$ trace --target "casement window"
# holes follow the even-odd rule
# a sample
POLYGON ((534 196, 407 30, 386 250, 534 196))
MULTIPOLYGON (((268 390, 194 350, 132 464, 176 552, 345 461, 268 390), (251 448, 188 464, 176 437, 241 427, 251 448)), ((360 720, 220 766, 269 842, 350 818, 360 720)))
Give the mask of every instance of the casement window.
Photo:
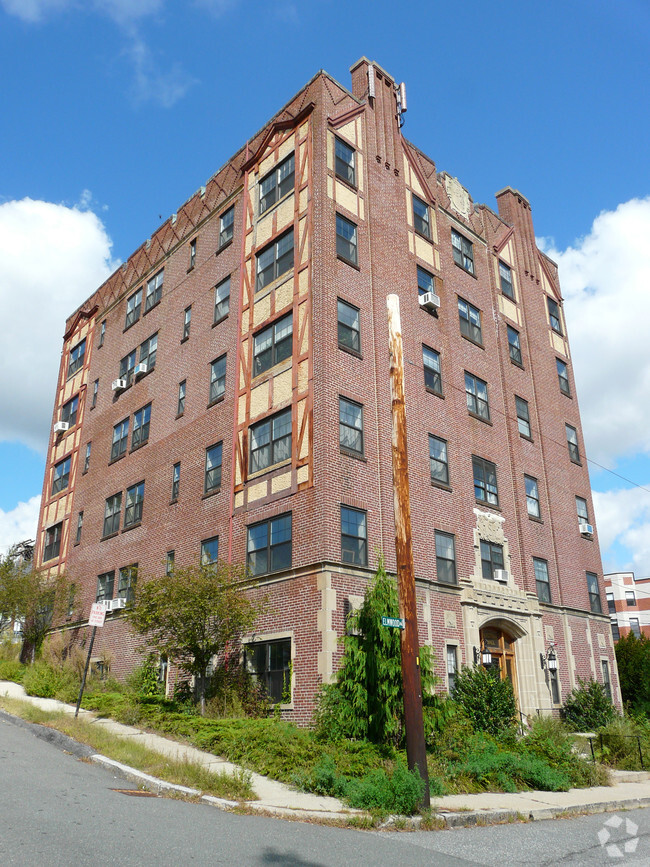
POLYGON ((98 348, 100 348, 104 345, 106 330, 106 320, 101 321, 100 331, 98 344, 98 348))
POLYGON ((63 405, 61 413, 61 421, 67 422, 70 427, 76 426, 77 421, 79 401, 79 396, 77 394, 63 405))
POLYGON ((580 455, 578 442, 577 431, 572 425, 565 424, 565 429, 569 453, 571 461, 580 464, 580 455))
POLYGON ((145 313, 152 309, 156 305, 161 301, 164 273, 164 268, 148 280, 147 285, 145 299, 145 313))
POLYGON ((222 443, 220 442, 206 449, 204 477, 204 494, 214 493, 220 489, 222 477, 222 443))
POLYGON ((291 640, 287 638, 278 640, 248 644, 244 648, 244 660, 246 669, 252 676, 255 681, 263 686, 264 692, 270 702, 277 703, 289 699, 291 687, 291 640))
POLYGON ((435 293, 435 280, 434 275, 417 265, 417 273, 418 295, 421 296, 427 293, 435 293))
POLYGON ((447 677, 448 691, 451 695, 455 686, 458 669, 457 656, 457 647, 453 645, 447 645, 446 648, 447 670, 447 677))
POLYGON ((189 270, 191 270, 195 267, 196 261, 197 241, 196 237, 190 241, 189 248, 189 270))
POLYGON ((210 377, 209 406, 216 402, 225 395, 226 377, 226 356, 225 354, 211 362, 210 368, 210 377))
POLYGON ((364 451, 363 424, 363 406, 357 403, 339 396, 339 441, 341 451, 348 452, 358 455, 363 455, 364 451))
POLYGON ((215 287, 214 320, 214 325, 226 318, 229 313, 230 291, 230 275, 215 287))
POLYGON ((518 331, 508 325, 507 328, 507 335, 510 360, 516 365, 523 366, 520 340, 520 336, 518 331))
POLYGON ((83 522, 84 514, 83 510, 78 513, 77 527, 76 529, 75 544, 80 544, 82 536, 83 522))
POLYGON ((114 594, 114 587, 115 571, 113 570, 108 572, 103 573, 98 576, 96 601, 98 602, 112 599, 114 594))
POLYGON ((455 585, 457 583, 456 564, 455 541, 454 535, 436 530, 435 535, 436 566, 437 580, 442 583, 455 585))
POLYGON ((568 375, 568 369, 566 363, 556 357, 556 366, 560 391, 567 396, 571 396, 571 393, 568 375))
POLYGON ((527 511, 529 516, 536 518, 541 518, 540 505, 538 482, 536 478, 525 475, 524 478, 526 495, 527 511))
POLYGON ((499 270, 500 286, 502 294, 514 301, 515 299, 512 277, 512 272, 510 267, 499 259, 499 270))
POLYGON ((515 396, 516 410, 518 428, 520 435, 526 438, 531 438, 531 432, 529 408, 528 402, 522 398, 515 396))
POLYGON ((98 393, 99 379, 96 379, 93 384, 93 388, 91 404, 91 409, 95 408, 97 401, 98 393))
POLYGON ((69 479, 71 462, 71 457, 69 456, 54 465, 52 481, 51 496, 53 496, 67 489, 69 483, 69 479))
POLYGON ((423 364, 425 389, 438 395, 443 395, 441 373, 441 362, 439 353, 424 344, 422 348, 423 354, 423 364))
POLYGON ((184 342, 189 339, 191 326, 192 306, 190 305, 184 310, 183 325, 182 333, 181 342, 184 342))
POLYGON ((293 228, 282 235, 257 254, 256 259, 256 291, 259 291, 292 268, 294 264, 294 243, 293 228))
POLYGON ((167 551, 165 561, 165 574, 169 576, 173 573, 175 564, 175 550, 171 550, 167 551))
POLYGON ((607 660, 601 660, 601 667, 603 686, 606 693, 610 700, 612 699, 612 692, 610 676, 609 669, 609 664, 607 660))
POLYGON ((414 194, 412 194, 413 213, 414 227, 416 232, 431 241, 431 231, 429 207, 426 203, 414 194))
POLYGON ((498 506, 498 494, 496 470, 495 464, 474 455, 472 458, 475 498, 479 501, 494 506, 498 506))
POLYGON ((613 593, 607 592, 606 594, 606 598, 608 609, 608 614, 616 614, 616 606, 614 597, 613 593))
POLYGON ((356 225, 338 213, 336 215, 336 248, 337 256, 347 262, 355 266, 358 266, 358 234, 356 225))
POLYGON ((217 536, 201 541, 201 566, 209 566, 218 562, 219 544, 219 538, 217 536))
POLYGON ((133 428, 131 444, 132 450, 144 445, 148 442, 150 426, 151 410, 151 403, 136 412, 133 418, 133 428))
POLYGON ((481 540, 480 545, 482 573, 482 577, 487 580, 495 580, 495 570, 504 570, 503 546, 498 544, 481 540))
POLYGON ((127 300, 124 330, 126 330, 136 323, 140 318, 142 306, 142 288, 139 288, 136 292, 131 295, 127 300))
POLYGON ((594 573, 586 572, 587 586, 591 612, 600 614, 602 613, 602 609, 600 593, 598 582, 598 576, 594 573))
POLYGON ((127 488, 126 493, 124 519, 124 528, 132 527, 140 523, 142 519, 145 485, 144 480, 127 488))
POLYGON ((185 408, 186 388, 186 380, 181 381, 179 384, 177 406, 177 417, 182 416, 184 413, 185 408))
POLYGON ((176 462, 173 466, 172 471, 171 500, 172 504, 178 500, 180 484, 180 478, 181 466, 180 462, 176 462))
POLYGON ((616 620, 612 620, 610 623, 612 633, 612 637, 614 642, 618 642, 620 639, 620 632, 618 623, 616 620))
POLYGON ((337 304, 337 321, 338 343, 339 348, 357 353, 361 353, 360 332, 360 318, 359 309, 348 303, 338 299, 337 304))
POLYGON ((138 564, 136 563, 119 569, 118 578, 118 590, 117 594, 118 598, 125 599, 128 605, 134 604, 135 598, 135 594, 138 570, 138 564))
POLYGON ((155 366, 157 349, 157 333, 156 333, 142 343, 139 352, 139 363, 147 365, 147 373, 153 370, 155 366))
POLYGON ((290 512, 252 525, 247 528, 247 565, 251 574, 255 576, 290 568, 292 563, 292 516, 290 512))
POLYGON ((626 605, 629 607, 636 607, 636 599, 634 591, 625 591, 625 595, 626 605))
POLYGON ((260 181, 259 187, 260 197, 259 212, 261 216, 278 201, 295 188, 295 154, 291 155, 280 163, 260 181))
POLYGON ((474 269, 473 244, 469 240, 453 229, 452 228, 451 233, 452 250, 454 261, 459 266, 473 275, 474 269))
POLYGON ((92 443, 89 441, 86 446, 83 468, 83 473, 87 473, 89 469, 90 460, 91 454, 91 447, 92 443))
POLYGON ((482 345, 481 316, 480 310, 475 307, 463 299, 458 296, 458 303, 460 330, 462 335, 473 342, 482 345))
POLYGON ((547 603, 551 603, 550 584, 548 568, 548 564, 546 560, 538 558, 533 558, 534 571, 535 575, 537 596, 540 601, 547 603))
POLYGON ((234 233, 234 205, 224 212, 220 217, 219 244, 219 250, 232 241, 234 233))
POLYGON ((291 312, 254 335, 253 348, 253 376, 257 376, 288 358, 292 356, 293 340, 293 317, 291 312))
POLYGON ((351 186, 356 188, 356 154, 354 148, 337 137, 335 139, 335 175, 342 180, 351 186))
POLYGON ((576 505, 576 509, 579 523, 589 523, 589 517, 587 501, 583 497, 575 496, 576 505))
POLYGON ((105 511, 102 536, 106 537, 119 531, 121 511, 122 493, 118 493, 106 499, 105 506, 105 511))
POLYGON ((43 561, 47 561, 59 557, 63 524, 61 522, 47 529, 45 535, 44 551, 43 556, 43 561))
POLYGON ((77 371, 83 367, 85 357, 86 339, 84 338, 70 350, 67 374, 67 378, 72 377, 77 371))
POLYGON ((342 561, 359 566, 366 566, 368 562, 367 539, 367 512, 341 505, 341 541, 342 561))
POLYGON ((129 354, 122 358, 120 362, 119 378, 125 380, 127 385, 130 385, 133 379, 134 370, 136 365, 136 350, 132 350, 129 354))
POLYGON ((249 457, 249 473, 252 474, 267 468, 291 458, 292 434, 292 422, 291 407, 277 414, 253 425, 249 429, 250 452, 249 457))
POLYGON ((430 475, 432 482, 448 486, 449 484, 449 473, 447 449, 447 443, 445 440, 430 434, 429 436, 430 475))
POLYGON ((639 619, 637 618, 629 618, 629 625, 631 633, 637 638, 641 638, 641 633, 639 619))
POLYGON ((114 426, 113 430, 113 434, 110 460, 112 461, 117 459, 126 453, 128 443, 129 423, 129 416, 114 426))
POLYGON ((547 296, 547 304, 549 319, 552 330, 561 335, 563 334, 561 322, 559 305, 555 300, 547 296))
POLYGON ((487 386, 485 382, 472 374, 465 371, 465 383, 467 407, 469 412, 473 415, 485 420, 489 421, 490 417, 487 386))

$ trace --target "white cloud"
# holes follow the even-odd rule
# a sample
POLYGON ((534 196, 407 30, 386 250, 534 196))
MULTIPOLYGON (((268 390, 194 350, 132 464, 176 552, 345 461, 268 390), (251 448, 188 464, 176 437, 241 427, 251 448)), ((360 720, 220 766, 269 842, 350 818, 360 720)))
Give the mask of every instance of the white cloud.
POLYGON ((125 25, 138 19, 157 13, 164 6, 165 0, 95 0, 95 7, 101 12, 106 14, 120 25, 125 25))
POLYGON ((35 540, 40 507, 41 495, 30 498, 27 502, 20 502, 11 510, 6 512, 0 509, 0 555, 6 554, 10 547, 16 543, 30 539, 35 540))
POLYGON ((180 64, 174 63, 167 72, 161 72, 158 68, 151 51, 146 43, 137 36, 133 34, 130 46, 127 52, 133 64, 135 73, 134 86, 134 95, 137 102, 154 102, 165 108, 169 108, 182 98, 191 86, 196 83, 196 79, 183 70, 180 64))
POLYGON ((640 577, 650 576, 650 491, 639 488, 630 489, 604 492, 593 492, 594 506, 605 572, 633 570, 640 577), (607 550, 616 543, 629 551, 629 561, 625 563, 620 562, 620 552, 607 550))
MULTIPOLYGON (((69 8, 82 9, 85 4, 79 0, 0 0, 2 7, 9 14, 31 23, 41 22, 51 13, 59 12, 69 8)), ((166 0, 94 0, 94 6, 100 13, 104 13, 119 24, 124 24, 158 12, 164 4, 166 0)))
POLYGON ((118 264, 111 261, 111 240, 99 218, 92 211, 27 198, 0 204, 0 305, 4 324, 0 357, 0 440, 19 441, 42 452, 46 449, 66 317, 100 285, 118 264))
POLYGON ((9 15, 13 15, 29 23, 36 23, 42 21, 50 12, 57 12, 66 8, 76 5, 76 0, 0 0, 2 7, 9 15))

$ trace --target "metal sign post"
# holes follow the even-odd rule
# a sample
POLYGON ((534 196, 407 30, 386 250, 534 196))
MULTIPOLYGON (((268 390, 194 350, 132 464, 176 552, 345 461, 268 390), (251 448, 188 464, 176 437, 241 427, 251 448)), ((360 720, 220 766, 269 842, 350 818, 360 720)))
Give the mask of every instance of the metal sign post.
POLYGON ((77 719, 83 695, 93 647, 97 628, 103 627, 105 621, 106 609, 103 603, 99 602, 92 605, 88 624, 93 626, 90 643, 76 707, 75 715, 77 719))

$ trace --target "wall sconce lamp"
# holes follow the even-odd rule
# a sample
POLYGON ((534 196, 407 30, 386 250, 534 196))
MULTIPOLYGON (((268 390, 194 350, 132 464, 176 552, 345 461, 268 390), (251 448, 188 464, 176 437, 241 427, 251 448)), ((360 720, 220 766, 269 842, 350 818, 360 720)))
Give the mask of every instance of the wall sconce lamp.
POLYGON ((550 671, 557 671, 558 666, 557 657, 555 653, 555 647, 553 643, 551 643, 545 655, 544 653, 540 653, 540 662, 542 670, 548 669, 550 671))
POLYGON ((473 648, 474 660, 474 664, 477 665, 480 661, 483 666, 488 668, 492 663, 492 655, 485 640, 483 640, 480 651, 475 647, 473 648))

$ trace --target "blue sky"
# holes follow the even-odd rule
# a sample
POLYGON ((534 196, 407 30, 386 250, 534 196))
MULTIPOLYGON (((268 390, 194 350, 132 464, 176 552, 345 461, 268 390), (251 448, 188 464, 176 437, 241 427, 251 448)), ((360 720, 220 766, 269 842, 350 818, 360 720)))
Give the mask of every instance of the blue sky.
POLYGON ((645 491, 591 465, 605 569, 630 568, 650 575, 650 408, 645 407, 650 379, 650 354, 638 323, 650 312, 650 170, 647 159, 650 8, 637 0, 573 0, 537 2, 386 2, 187 0, 0 0, 0 117, 0 309, 3 321, 16 325, 0 346, 0 462, 0 548, 33 532, 64 320, 78 304, 322 67, 348 87, 350 65, 365 54, 406 84, 409 108, 404 134, 466 186, 474 199, 495 206, 494 192, 509 184, 530 198, 539 243, 559 262, 588 455, 649 490, 645 491))

